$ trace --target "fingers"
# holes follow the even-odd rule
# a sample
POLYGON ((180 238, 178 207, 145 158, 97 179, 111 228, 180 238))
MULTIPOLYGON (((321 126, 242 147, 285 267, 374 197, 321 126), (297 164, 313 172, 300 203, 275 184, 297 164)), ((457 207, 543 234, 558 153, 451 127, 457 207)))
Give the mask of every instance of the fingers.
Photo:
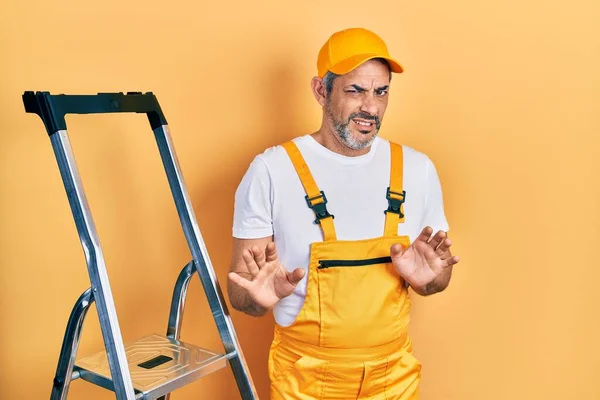
POLYGON ((257 265, 253 251, 249 249, 243 251, 243 258, 246 265, 250 273, 254 278, 259 272, 259 266, 257 265))
POLYGON ((452 243, 450 239, 448 239, 445 231, 439 230, 432 238, 431 235, 434 229, 427 225, 422 231, 418 238, 414 241, 421 241, 427 243, 435 252, 438 256, 442 256, 446 254, 452 243))
POLYGON ((231 271, 228 275, 229 279, 235 284, 243 288, 248 291, 250 290, 252 283, 252 281, 246 279, 236 273, 232 272, 231 271))
POLYGON ((461 259, 457 256, 453 256, 443 261, 447 262, 445 263, 447 264, 442 267, 446 268, 450 267, 453 265, 457 264, 460 260, 461 259))
POLYGON ((416 238, 415 242, 417 241, 421 241, 427 243, 428 243, 432 233, 433 233, 433 228, 429 227, 431 226, 426 226, 421 232, 419 236, 416 238))
MULTIPOLYGON (((249 271, 254 278, 269 260, 266 258, 270 255, 262 251, 258 246, 255 245, 243 253, 244 262, 245 261, 249 271)), ((271 252, 271 258, 273 257, 272 254, 274 250, 274 243, 271 252)), ((266 250, 269 251, 269 246, 268 244, 266 250)), ((276 253, 275 256, 276 259, 276 253)))
POLYGON ((288 272, 287 275, 288 280, 291 284, 295 286, 296 285, 301 281, 305 274, 304 270, 300 268, 298 268, 291 272, 288 272))
POLYGON ((444 251, 439 248, 441 244, 443 244, 446 238, 446 234, 445 232, 440 230, 432 237, 429 243, 430 246, 435 250, 438 255, 443 255, 444 251))
POLYGON ((390 251, 390 255, 392 258, 393 259, 402 255, 404 251, 402 245, 398 244, 395 244, 391 246, 390 251))
POLYGON ((446 238, 440 245, 436 251, 440 256, 446 254, 448 251, 452 243, 450 239, 448 238, 446 238))
POLYGON ((266 260, 265 253, 256 245, 255 245, 250 248, 253 255, 253 257, 259 269, 260 269, 265 266, 266 260))
POLYGON ((266 246, 265 253, 266 262, 271 262, 276 260, 277 258, 277 254, 276 247, 274 242, 271 242, 266 246))

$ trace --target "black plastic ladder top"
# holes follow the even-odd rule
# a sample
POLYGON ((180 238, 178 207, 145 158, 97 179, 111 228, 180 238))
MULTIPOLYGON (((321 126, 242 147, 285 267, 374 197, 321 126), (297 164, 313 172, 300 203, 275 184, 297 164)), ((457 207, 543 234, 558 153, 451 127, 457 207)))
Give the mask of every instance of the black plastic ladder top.
POLYGON ((111 113, 125 112, 146 113, 153 130, 168 123, 154 94, 149 92, 143 94, 139 92, 117 93, 99 93, 95 95, 67 95, 63 94, 53 95, 48 92, 38 91, 27 91, 22 95, 26 113, 36 113, 43 121, 49 136, 61 130, 66 130, 65 114, 72 114, 111 113))

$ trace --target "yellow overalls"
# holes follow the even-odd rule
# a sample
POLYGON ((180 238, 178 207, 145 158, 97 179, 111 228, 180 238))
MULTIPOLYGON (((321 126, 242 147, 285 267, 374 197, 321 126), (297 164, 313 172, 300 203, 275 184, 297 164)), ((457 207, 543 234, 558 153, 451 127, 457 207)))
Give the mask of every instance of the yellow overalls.
POLYGON ((295 322, 287 328, 276 324, 269 356, 269 374, 271 382, 271 400, 296 399, 300 400, 327 399, 418 400, 421 365, 412 354, 412 347, 408 332, 410 302, 406 285, 391 264, 390 247, 397 242, 408 248, 411 240, 406 236, 397 236, 398 224, 404 221, 403 204, 406 193, 402 189, 403 167, 402 146, 391 143, 391 160, 390 185, 386 194, 389 205, 387 209, 383 236, 366 240, 348 241, 337 240, 332 217, 326 210, 326 196, 317 186, 298 148, 291 140, 283 145, 289 156, 307 193, 306 201, 315 214, 322 229, 324 241, 311 243, 309 268, 305 302, 295 322))

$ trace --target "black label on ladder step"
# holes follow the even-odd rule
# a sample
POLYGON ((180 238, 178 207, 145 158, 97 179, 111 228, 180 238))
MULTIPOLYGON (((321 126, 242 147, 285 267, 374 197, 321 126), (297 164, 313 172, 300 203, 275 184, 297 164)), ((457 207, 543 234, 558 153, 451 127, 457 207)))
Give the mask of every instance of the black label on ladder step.
POLYGON ((174 359, 168 356, 160 355, 159 356, 144 362, 140 364, 138 364, 138 366, 146 369, 151 369, 168 362, 174 359))

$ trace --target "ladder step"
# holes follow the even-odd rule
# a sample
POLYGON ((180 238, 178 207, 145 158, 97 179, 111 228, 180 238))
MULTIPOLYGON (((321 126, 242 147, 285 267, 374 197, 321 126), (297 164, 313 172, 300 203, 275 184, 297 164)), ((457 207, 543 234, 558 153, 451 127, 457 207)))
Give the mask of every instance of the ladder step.
MULTIPOLYGON (((158 335, 152 334, 129 344, 125 344, 125 350, 131 376, 136 394, 143 394, 142 399, 154 399, 174 391, 202 377, 227 366, 227 360, 232 355, 214 353, 190 344, 158 335)), ((114 390, 106 353, 103 351, 76 361, 74 370, 79 373, 80 378, 110 390, 114 390)))

